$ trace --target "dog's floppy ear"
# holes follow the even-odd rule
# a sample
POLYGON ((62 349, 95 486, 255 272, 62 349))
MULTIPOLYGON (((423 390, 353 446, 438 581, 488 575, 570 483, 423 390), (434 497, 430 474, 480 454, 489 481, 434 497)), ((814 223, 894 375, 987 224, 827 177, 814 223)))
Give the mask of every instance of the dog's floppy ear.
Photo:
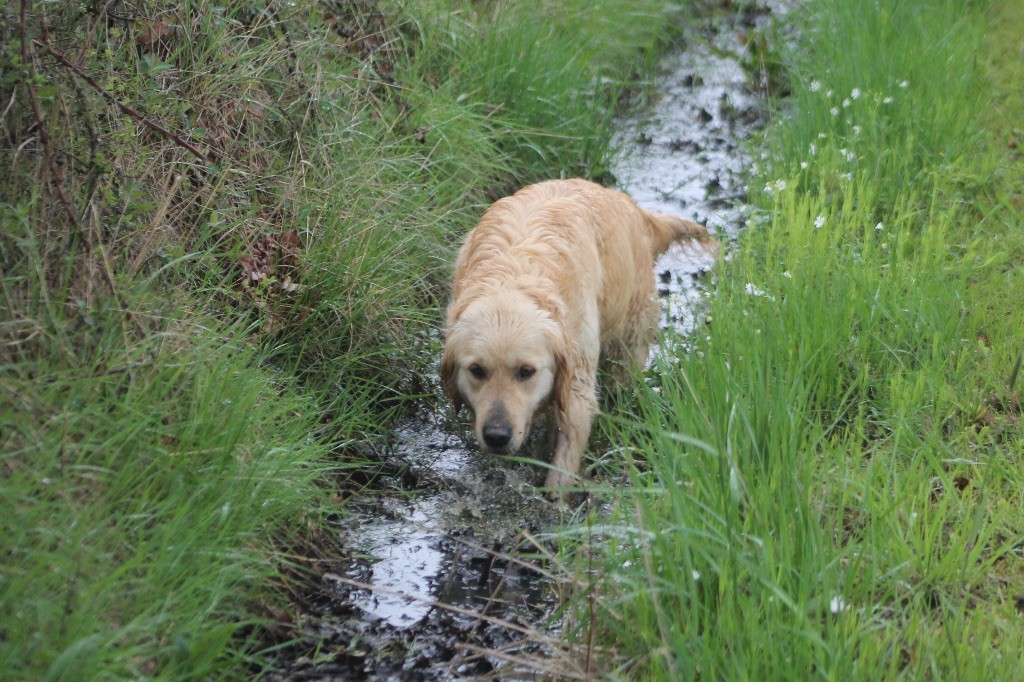
POLYGON ((563 412, 571 402, 571 391, 573 386, 575 373, 580 364, 580 351, 579 346, 568 339, 563 330, 553 343, 554 369, 553 402, 557 410, 563 412))
POLYGON ((451 401, 454 415, 458 415, 461 410, 463 403, 462 397, 458 389, 456 382, 456 378, 457 366, 454 355, 449 346, 446 345, 440 367, 440 376, 444 392, 451 401))
POLYGON ((571 380, 569 368, 569 359, 565 347, 555 350, 554 357, 554 375, 553 398, 556 409, 560 412, 564 412, 570 401, 570 394, 571 380))

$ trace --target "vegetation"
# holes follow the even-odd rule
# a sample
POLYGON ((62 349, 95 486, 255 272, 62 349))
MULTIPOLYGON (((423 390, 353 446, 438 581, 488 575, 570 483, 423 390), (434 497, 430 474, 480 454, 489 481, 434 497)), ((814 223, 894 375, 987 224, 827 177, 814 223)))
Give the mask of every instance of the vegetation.
POLYGON ((5 171, 0 193, 0 509, 0 669, 11 679, 186 678, 251 675, 266 665, 259 630, 281 598, 271 587, 283 561, 278 549, 322 522, 338 473, 362 464, 350 444, 373 442, 406 399, 421 397, 452 248, 484 203, 527 181, 554 175, 601 175, 608 152, 610 110, 627 78, 645 70, 674 7, 663 1, 415 2, 323 1, 79 2, 21 0, 0 4, 0 163, 5 171))
MULTIPOLYGON (((612 113, 628 79, 646 72, 679 7, 659 0, 321 1, 230 0, 65 3, 12 0, 0 6, 0 509, 0 669, 11 679, 193 678, 255 676, 268 665, 265 626, 278 611, 285 550, 322 525, 339 485, 409 400, 428 396, 437 322, 453 247, 485 203, 528 181, 559 175, 605 177, 612 113)), ((571 549, 586 565, 572 623, 601 674, 631 678, 872 679, 1019 678, 1022 674, 1024 436, 1020 427, 1024 162, 1019 153, 1024 9, 1007 0, 816 0, 795 16, 797 40, 769 72, 791 93, 762 141, 766 156, 750 180, 758 211, 714 281, 706 328, 692 338, 670 340, 638 401, 603 422, 612 443, 632 484, 610 490, 615 515, 586 530, 596 542, 571 549)))
POLYGON ((798 41, 780 57, 792 93, 765 134, 765 154, 750 182, 758 210, 717 277, 707 304, 707 327, 668 346, 634 408, 607 421, 608 436, 627 456, 631 486, 617 489, 615 518, 602 519, 586 552, 595 563, 577 605, 581 639, 599 645, 590 654, 616 676, 645 679, 1017 679, 1024 675, 1022 515, 1024 444, 1019 397, 1024 318, 1021 306, 1024 214, 1020 125, 1024 12, 1015 2, 818 0, 796 16, 798 41))

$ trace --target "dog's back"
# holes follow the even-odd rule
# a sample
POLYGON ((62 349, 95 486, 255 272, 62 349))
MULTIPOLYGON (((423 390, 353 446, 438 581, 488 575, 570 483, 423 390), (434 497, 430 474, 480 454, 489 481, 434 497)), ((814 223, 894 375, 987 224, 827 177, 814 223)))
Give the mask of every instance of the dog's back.
POLYGON ((481 290, 514 282, 534 282, 537 287, 557 295, 564 304, 569 317, 579 316, 578 324, 597 324, 603 337, 615 332, 631 316, 633 309, 644 304, 653 292, 652 261, 674 241, 689 239, 699 240, 706 248, 713 249, 716 243, 703 226, 675 216, 644 211, 627 194, 583 180, 551 180, 531 185, 489 207, 461 249, 456 264, 454 300, 473 298, 473 292, 463 292, 467 286, 481 290))

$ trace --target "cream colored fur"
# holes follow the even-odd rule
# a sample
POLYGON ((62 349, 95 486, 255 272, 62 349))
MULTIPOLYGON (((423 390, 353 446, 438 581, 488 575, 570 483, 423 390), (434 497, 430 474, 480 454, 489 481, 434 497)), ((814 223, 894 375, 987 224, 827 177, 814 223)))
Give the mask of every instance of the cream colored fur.
POLYGON ((464 401, 474 410, 476 439, 485 450, 514 453, 527 438, 536 415, 551 413, 553 456, 545 484, 558 496, 558 489, 575 482, 593 419, 598 410, 596 378, 599 359, 610 361, 617 381, 625 381, 632 370, 645 366, 659 311, 654 296, 653 260, 676 239, 698 239, 710 250, 717 246, 704 227, 678 217, 644 211, 626 194, 582 180, 555 180, 532 185, 491 205, 467 238, 457 257, 452 301, 447 311, 447 333, 440 375, 457 413, 464 401))

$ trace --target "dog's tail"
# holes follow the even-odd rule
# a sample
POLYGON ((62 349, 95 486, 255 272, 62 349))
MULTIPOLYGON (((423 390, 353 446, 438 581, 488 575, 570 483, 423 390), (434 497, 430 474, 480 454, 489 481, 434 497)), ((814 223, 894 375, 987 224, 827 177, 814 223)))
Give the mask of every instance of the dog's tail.
POLYGON ((698 242, 702 248, 712 255, 717 254, 718 248, 718 241, 712 237, 706 228, 692 221, 665 213, 648 213, 649 222, 652 228, 654 256, 658 256, 666 250, 672 242, 688 239, 698 242))

